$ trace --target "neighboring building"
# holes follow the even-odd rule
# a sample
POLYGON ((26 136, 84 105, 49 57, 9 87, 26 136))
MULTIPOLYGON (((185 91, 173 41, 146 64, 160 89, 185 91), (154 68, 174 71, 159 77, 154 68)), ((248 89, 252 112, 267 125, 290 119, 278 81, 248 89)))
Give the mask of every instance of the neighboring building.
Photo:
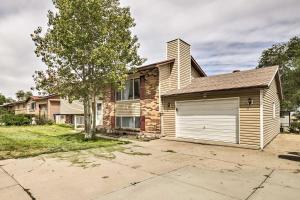
POLYGON ((192 57, 190 45, 180 39, 176 39, 167 43, 167 53, 165 61, 160 62, 138 68, 136 73, 130 75, 124 91, 108 91, 103 99, 103 128, 110 132, 136 132, 144 134, 153 134, 176 139, 181 138, 214 141, 235 144, 246 147, 263 148, 280 132, 280 102, 282 98, 282 93, 280 79, 278 73, 278 66, 270 67, 207 77, 199 65, 192 57))
POLYGON ((25 114, 37 116, 42 117, 44 117, 51 120, 54 120, 54 116, 59 113, 60 107, 60 100, 59 96, 55 95, 51 95, 47 96, 32 96, 26 100, 24 101, 19 101, 3 105, 2 107, 3 107, 12 112, 16 114, 25 114))
POLYGON ((289 111, 281 111, 280 114, 281 130, 283 132, 289 132, 289 130, 291 123, 291 112, 289 111))

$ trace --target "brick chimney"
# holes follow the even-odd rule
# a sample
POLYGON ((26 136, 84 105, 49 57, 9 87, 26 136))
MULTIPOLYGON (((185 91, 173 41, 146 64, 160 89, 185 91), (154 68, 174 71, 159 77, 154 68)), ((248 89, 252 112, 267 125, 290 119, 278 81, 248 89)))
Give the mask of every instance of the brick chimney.
POLYGON ((189 44, 184 41, 180 39, 176 39, 168 42, 167 43, 167 59, 175 59, 175 62, 171 70, 170 79, 170 84, 171 88, 169 89, 178 89, 182 88, 191 83, 191 48, 189 44))

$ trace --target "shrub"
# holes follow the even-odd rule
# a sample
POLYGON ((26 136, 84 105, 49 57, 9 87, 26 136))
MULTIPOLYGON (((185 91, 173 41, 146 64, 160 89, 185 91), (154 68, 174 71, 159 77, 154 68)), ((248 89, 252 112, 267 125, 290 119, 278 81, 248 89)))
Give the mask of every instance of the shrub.
POLYGON ((294 121, 292 122, 291 123, 290 128, 290 132, 295 133, 300 133, 300 121, 294 121))
POLYGON ((51 120, 47 119, 44 117, 36 117, 35 120, 36 124, 39 125, 52 125, 55 123, 51 120))
POLYGON ((3 114, 1 118, 1 122, 5 124, 7 126, 15 126, 30 125, 31 123, 31 118, 27 116, 23 115, 6 114, 3 114))

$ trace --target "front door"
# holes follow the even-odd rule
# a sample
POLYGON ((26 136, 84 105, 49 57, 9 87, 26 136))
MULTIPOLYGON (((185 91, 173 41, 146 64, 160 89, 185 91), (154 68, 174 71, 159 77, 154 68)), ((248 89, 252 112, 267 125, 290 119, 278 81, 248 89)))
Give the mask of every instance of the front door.
POLYGON ((96 108, 96 126, 103 125, 103 114, 102 103, 97 103, 96 108))

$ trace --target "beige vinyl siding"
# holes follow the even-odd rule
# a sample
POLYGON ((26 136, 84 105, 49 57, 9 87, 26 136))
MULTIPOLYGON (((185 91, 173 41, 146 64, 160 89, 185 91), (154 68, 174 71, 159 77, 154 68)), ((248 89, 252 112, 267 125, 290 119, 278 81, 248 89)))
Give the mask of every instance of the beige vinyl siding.
POLYGON ((202 94, 188 94, 166 97, 163 98, 163 134, 171 137, 175 137, 175 101, 193 100, 202 99, 224 98, 235 97, 240 97, 240 113, 239 111, 240 125, 239 127, 240 131, 240 144, 247 145, 252 147, 259 148, 260 141, 260 137, 259 120, 260 114, 259 110, 260 100, 259 102, 260 97, 259 90, 252 90, 244 91, 245 90, 235 92, 231 91, 225 92, 221 92, 205 93, 206 97, 202 94), (250 107, 248 104, 248 100, 249 96, 253 101, 253 103, 250 107))
POLYGON ((180 76, 179 74, 180 82, 180 88, 182 88, 186 86, 191 83, 191 60, 190 49, 190 45, 187 44, 179 40, 179 64, 180 76))
POLYGON ((60 112, 60 101, 58 100, 49 100, 48 107, 48 111, 49 117, 48 115, 49 119, 55 120, 54 119, 54 114, 59 114, 60 112))
POLYGON ((160 66, 159 69, 159 78, 160 94, 162 95, 170 89, 170 65, 163 65, 165 66, 160 66))
POLYGON ((63 114, 83 114, 84 112, 83 103, 81 101, 77 100, 75 100, 71 103, 69 103, 69 101, 65 99, 61 99, 60 102, 60 113, 63 114))
POLYGON ((260 94, 258 90, 257 92, 251 93, 241 94, 240 97, 240 143, 243 144, 256 147, 259 148, 260 142, 260 94), (253 104, 249 106, 249 105, 248 101, 249 97, 253 100, 253 104))
POLYGON ((175 57, 175 61, 172 67, 170 73, 171 71, 170 78, 170 90, 173 89, 177 89, 178 87, 178 51, 179 49, 177 40, 173 40, 175 41, 168 42, 167 45, 167 59, 174 59, 175 57))
POLYGON ((141 111, 140 109, 141 105, 140 104, 140 100, 134 100, 132 101, 117 101, 115 105, 115 110, 116 116, 140 116, 141 111))
POLYGON ((191 67, 191 77, 192 79, 197 78, 201 77, 200 76, 200 74, 193 68, 195 67, 191 67))
POLYGON ((278 94, 278 92, 275 79, 274 79, 271 84, 269 88, 264 90, 263 97, 263 121, 264 129, 263 127, 264 135, 264 145, 268 144, 280 131, 280 102, 278 94), (275 118, 273 118, 273 103, 275 103, 275 114, 275 118))

